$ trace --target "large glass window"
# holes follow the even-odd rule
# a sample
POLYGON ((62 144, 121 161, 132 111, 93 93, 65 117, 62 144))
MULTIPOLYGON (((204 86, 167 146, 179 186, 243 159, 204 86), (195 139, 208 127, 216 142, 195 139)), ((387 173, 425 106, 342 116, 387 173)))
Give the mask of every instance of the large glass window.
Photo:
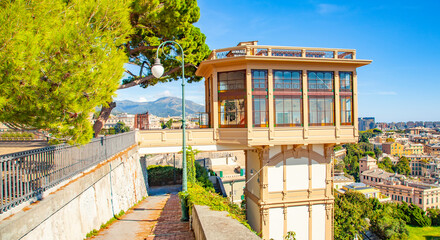
POLYGON ((246 70, 242 70, 240 71, 224 72, 218 73, 218 87, 219 91, 218 95, 219 105, 219 118, 220 127, 245 127, 246 121, 246 103, 245 96, 246 92, 245 88, 246 70))
POLYGON ((296 70, 273 70, 274 82, 274 100, 275 122, 275 126, 301 126, 303 121, 302 118, 302 102, 301 98, 302 84, 302 71, 296 70))
POLYGON ((289 95, 285 96, 275 96, 275 102, 274 100, 275 108, 275 120, 276 126, 301 126, 302 120, 302 111, 301 96, 296 96, 289 95))
POLYGON ((350 72, 339 72, 340 86, 340 91, 343 92, 352 92, 352 73, 350 72))
POLYGON ((262 90, 266 91, 267 89, 267 70, 252 70, 252 89, 255 90, 262 90))
POLYGON ((310 126, 332 126, 334 123, 334 97, 332 96, 309 96, 309 122, 310 126))
POLYGON ((309 126, 330 126, 334 125, 334 95, 333 91, 334 87, 334 72, 316 71, 308 71, 308 92, 309 114, 309 126))
POLYGON ((353 85, 352 87, 353 79, 352 77, 353 73, 351 72, 339 72, 340 86, 340 99, 341 121, 341 125, 353 125, 353 91, 353 85))
POLYGON ((254 96, 253 99, 253 123, 254 127, 266 127, 268 126, 267 107, 267 100, 266 96, 254 96))
POLYGON ((223 72, 218 74, 219 84, 219 90, 221 91, 240 90, 244 90, 245 88, 245 72, 244 70, 242 71, 223 72))
POLYGON ((268 127, 268 120, 267 99, 267 85, 268 81, 267 76, 267 70, 252 70, 252 80, 253 110, 253 127, 268 127))
POLYGON ((311 92, 332 92, 334 84, 333 83, 334 79, 333 72, 312 71, 308 71, 308 91, 311 92))
POLYGON ((351 125, 353 124, 352 107, 352 96, 342 96, 340 97, 341 111, 341 125, 351 125))
POLYGON ((274 70, 274 91, 301 91, 302 87, 301 75, 301 71, 296 71, 278 70, 274 70))
POLYGON ((242 125, 243 127, 245 124, 245 100, 243 99, 225 99, 220 102, 220 124, 224 127, 234 127, 242 125))

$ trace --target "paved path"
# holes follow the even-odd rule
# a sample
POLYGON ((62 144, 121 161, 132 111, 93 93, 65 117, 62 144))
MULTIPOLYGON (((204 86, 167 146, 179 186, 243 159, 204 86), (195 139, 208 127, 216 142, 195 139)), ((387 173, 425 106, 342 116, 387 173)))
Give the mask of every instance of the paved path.
POLYGON ((99 232, 98 236, 90 238, 96 240, 147 240, 160 240, 164 239, 183 240, 194 239, 193 232, 189 230, 189 222, 180 222, 181 212, 179 199, 176 193, 153 196, 149 196, 135 207, 127 212, 121 219, 115 222, 107 228, 99 232))

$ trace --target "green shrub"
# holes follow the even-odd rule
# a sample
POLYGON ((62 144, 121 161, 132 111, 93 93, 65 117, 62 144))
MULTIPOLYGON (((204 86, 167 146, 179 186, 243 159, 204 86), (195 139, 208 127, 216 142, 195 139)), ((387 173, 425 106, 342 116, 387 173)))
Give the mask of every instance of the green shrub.
POLYGON ((195 164, 196 172, 196 176, 197 182, 199 182, 200 183, 202 187, 207 188, 213 188, 213 184, 212 183, 209 179, 208 171, 203 167, 199 164, 197 163, 195 164))
POLYGON ((240 208, 237 204, 230 203, 228 199, 219 195, 215 192, 213 188, 205 188, 199 183, 194 184, 188 184, 188 195, 186 196, 181 192, 179 194, 181 198, 187 197, 188 202, 188 206, 191 208, 194 204, 198 205, 202 205, 209 206, 211 210, 220 211, 227 211, 231 217, 237 220, 249 229, 253 231, 247 222, 246 217, 245 210, 240 208))
MULTIPOLYGON (((158 186, 167 184, 169 182, 174 180, 174 176, 173 173, 174 167, 170 166, 151 165, 147 167, 148 175, 148 180, 149 186, 158 186)), ((176 167, 175 171, 176 175, 176 179, 178 180, 182 179, 182 169, 176 167)))

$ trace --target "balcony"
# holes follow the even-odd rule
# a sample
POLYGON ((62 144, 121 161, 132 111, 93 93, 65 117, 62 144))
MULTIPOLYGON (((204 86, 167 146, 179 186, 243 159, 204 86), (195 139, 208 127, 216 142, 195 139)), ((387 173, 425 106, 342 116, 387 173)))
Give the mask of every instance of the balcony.
POLYGON ((208 59, 209 60, 221 59, 248 56, 269 57, 303 58, 316 59, 328 59, 351 60, 356 60, 356 50, 352 49, 343 49, 321 48, 288 47, 274 46, 243 45, 239 46, 214 50, 213 50, 208 59))

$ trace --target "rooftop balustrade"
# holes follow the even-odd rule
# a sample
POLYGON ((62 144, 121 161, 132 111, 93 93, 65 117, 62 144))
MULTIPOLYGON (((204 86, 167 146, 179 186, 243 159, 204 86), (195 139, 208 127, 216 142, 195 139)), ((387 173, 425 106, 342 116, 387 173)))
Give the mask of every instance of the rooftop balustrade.
POLYGON ((356 50, 352 49, 344 49, 322 48, 289 47, 271 46, 245 45, 233 47, 228 48, 218 49, 213 50, 208 58, 210 60, 229 58, 247 56, 274 57, 300 58, 327 59, 341 59, 345 60, 352 59, 352 60, 356 59, 356 50))

